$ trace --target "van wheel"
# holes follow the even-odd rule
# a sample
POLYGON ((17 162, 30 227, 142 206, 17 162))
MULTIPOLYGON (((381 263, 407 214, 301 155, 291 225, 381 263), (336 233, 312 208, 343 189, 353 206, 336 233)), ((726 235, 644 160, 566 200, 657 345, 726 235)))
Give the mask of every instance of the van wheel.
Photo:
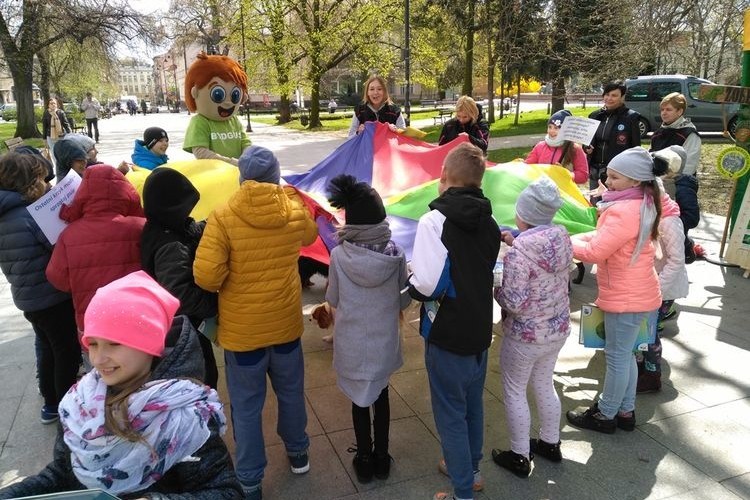
POLYGON ((639 118, 638 126, 640 131, 641 138, 645 138, 650 130, 650 126, 648 121, 644 118, 643 117, 639 118))
POLYGON ((738 116, 734 116, 729 122, 727 126, 727 129, 731 136, 736 139, 736 131, 738 120, 738 116))

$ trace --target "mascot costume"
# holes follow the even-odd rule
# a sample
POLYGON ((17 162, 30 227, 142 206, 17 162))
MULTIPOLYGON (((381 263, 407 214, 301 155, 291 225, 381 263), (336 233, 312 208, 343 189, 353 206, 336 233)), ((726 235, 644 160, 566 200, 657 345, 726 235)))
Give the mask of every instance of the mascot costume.
POLYGON ((201 53, 190 67, 186 75, 184 92, 186 104, 189 110, 197 113, 191 120, 187 129, 183 145, 185 151, 193 154, 196 159, 217 159, 237 166, 240 155, 251 143, 236 113, 246 97, 247 75, 236 61, 226 56, 201 53))

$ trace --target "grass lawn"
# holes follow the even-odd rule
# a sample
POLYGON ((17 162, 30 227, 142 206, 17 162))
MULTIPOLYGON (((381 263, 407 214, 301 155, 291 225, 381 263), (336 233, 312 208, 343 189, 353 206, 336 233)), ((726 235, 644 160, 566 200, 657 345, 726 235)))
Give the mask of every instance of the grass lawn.
MULTIPOLYGON (((0 124, 0 152, 6 151, 6 147, 4 141, 9 139, 13 137, 15 133, 16 127, 16 122, 4 122, 0 124)), ((41 148, 45 146, 44 140, 40 138, 35 138, 33 139, 25 139, 24 142, 26 144, 37 148, 41 148)))

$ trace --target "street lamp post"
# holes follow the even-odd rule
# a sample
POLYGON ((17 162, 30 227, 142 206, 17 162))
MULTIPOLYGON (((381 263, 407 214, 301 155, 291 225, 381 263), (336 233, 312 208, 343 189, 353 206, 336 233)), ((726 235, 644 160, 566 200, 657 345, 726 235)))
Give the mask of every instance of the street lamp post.
MULTIPOLYGON (((244 17, 244 0, 240 0, 241 43, 242 48, 243 64, 243 69, 247 75, 247 71, 246 62, 247 60, 246 55, 245 40, 244 17)), ((253 132, 250 120, 249 94, 245 103, 246 116, 247 120, 247 125, 246 132, 250 133, 253 132)))
POLYGON ((405 112, 405 122, 408 127, 410 124, 410 84, 411 86, 410 77, 410 0, 405 0, 405 47, 404 51, 405 61, 405 75, 406 83, 404 108, 405 112))

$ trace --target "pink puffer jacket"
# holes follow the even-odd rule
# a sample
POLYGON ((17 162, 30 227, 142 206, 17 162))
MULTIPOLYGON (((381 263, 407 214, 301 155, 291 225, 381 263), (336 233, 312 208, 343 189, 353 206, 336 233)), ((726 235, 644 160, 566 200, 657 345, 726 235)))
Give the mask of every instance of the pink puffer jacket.
POLYGON ((597 264, 597 279, 599 295, 595 303, 604 311, 614 313, 655 311, 662 303, 658 277, 654 267, 655 249, 652 240, 647 241, 635 262, 631 265, 630 261, 636 245, 639 226, 641 200, 623 200, 615 202, 600 214, 596 231, 573 238, 573 256, 582 261, 597 264))

